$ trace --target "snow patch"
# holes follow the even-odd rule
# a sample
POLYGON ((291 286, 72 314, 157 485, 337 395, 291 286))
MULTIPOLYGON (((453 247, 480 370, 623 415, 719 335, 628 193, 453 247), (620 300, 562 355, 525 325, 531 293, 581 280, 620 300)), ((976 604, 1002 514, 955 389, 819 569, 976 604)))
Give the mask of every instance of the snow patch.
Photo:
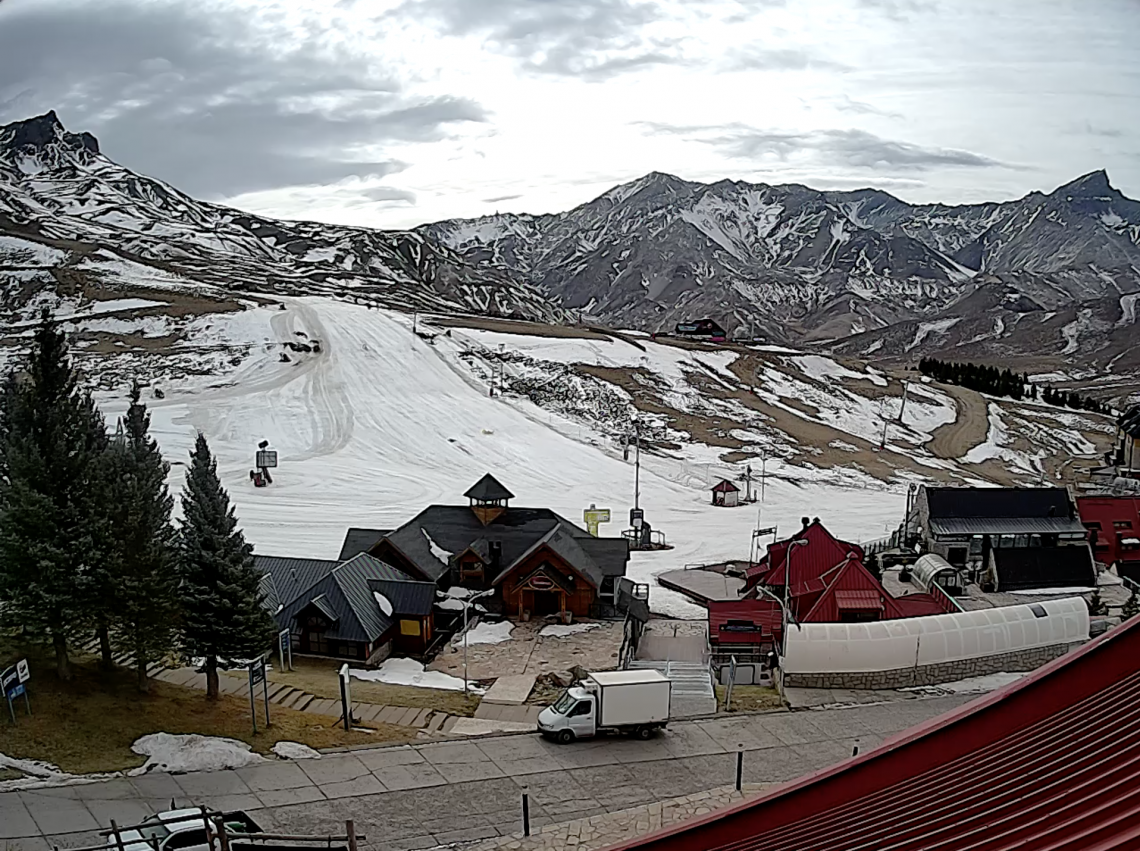
POLYGON ((480 644, 498 644, 510 641, 513 624, 508 621, 503 621, 498 623, 481 622, 470 628, 466 632, 455 637, 452 642, 453 647, 470 646, 480 644))
POLYGON ((141 737, 132 744, 131 749, 136 753, 147 757, 146 763, 132 774, 156 770, 172 773, 234 769, 265 762, 265 758, 251 751, 250 745, 233 739, 196 735, 177 735, 166 733, 156 733, 141 737))
POLYGON ((953 317, 929 322, 920 323, 917 329, 916 334, 912 342, 906 347, 906 351, 910 351, 918 346, 932 334, 942 334, 961 321, 961 317, 953 317))
POLYGON ((308 746, 301 743, 285 741, 277 742, 271 750, 280 758, 293 760, 306 759, 320 759, 322 754, 308 746))
POLYGON ((427 542, 432 555, 445 566, 449 566, 449 560, 454 554, 437 545, 431 537, 427 530, 421 527, 421 532, 427 542))
POLYGON ((539 637, 563 637, 583 633, 599 627, 598 623, 577 623, 575 624, 551 624, 544 627, 539 633, 539 637))
POLYGON ((382 593, 374 590, 373 596, 381 610, 386 616, 391 617, 393 614, 393 606, 389 599, 382 593))
POLYGON ((1028 674, 1020 672, 1016 673, 1000 672, 966 679, 958 681, 927 686, 903 687, 901 691, 933 695, 976 694, 985 693, 1001 688, 1018 681, 1028 674))
MULTIPOLYGON (((352 678, 364 681, 415 687, 454 691, 464 691, 464 680, 442 672, 425 670, 424 665, 414 660, 403 658, 388 658, 375 670, 350 669, 349 673, 352 678)), ((468 690, 481 695, 485 690, 472 685, 468 690)))

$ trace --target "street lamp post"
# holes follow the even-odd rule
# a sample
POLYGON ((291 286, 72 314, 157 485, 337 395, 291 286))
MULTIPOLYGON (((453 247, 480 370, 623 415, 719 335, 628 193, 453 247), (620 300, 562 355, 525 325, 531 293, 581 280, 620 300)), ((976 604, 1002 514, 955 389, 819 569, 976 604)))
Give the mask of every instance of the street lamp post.
POLYGON ((799 538, 791 541, 788 548, 785 566, 785 597, 783 609, 784 617, 783 637, 784 639, 784 648, 786 653, 786 638, 788 626, 788 622, 791 617, 790 610, 790 591, 791 579, 790 566, 791 556, 794 548, 798 546, 805 546, 809 543, 806 539, 799 538))
POLYGON ((635 493, 634 508, 639 509, 639 484, 640 462, 640 420, 635 414, 632 419, 635 431, 635 493))
POLYGON ((469 690, 468 669, 467 651, 468 643, 467 639, 468 625, 468 612, 471 604, 481 598, 486 597, 494 593, 494 589, 491 589, 469 596, 464 602, 463 612, 464 616, 463 639, 463 662, 464 684, 464 694, 467 695, 469 690))

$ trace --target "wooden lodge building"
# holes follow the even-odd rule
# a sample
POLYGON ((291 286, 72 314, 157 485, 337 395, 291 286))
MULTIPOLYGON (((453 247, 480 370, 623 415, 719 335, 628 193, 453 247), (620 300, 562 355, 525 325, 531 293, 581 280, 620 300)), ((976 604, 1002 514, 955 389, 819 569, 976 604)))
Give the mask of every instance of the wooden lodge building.
POLYGON ((295 653, 379 662, 390 654, 421 655, 428 651, 436 632, 435 607, 436 594, 455 585, 477 591, 493 591, 480 605, 513 618, 557 616, 565 619, 615 616, 621 603, 619 592, 630 553, 626 539, 597 537, 549 509, 511 506, 514 495, 488 473, 465 493, 468 505, 431 505, 396 530, 349 529, 337 561, 257 556, 266 606, 282 629, 290 629, 295 653))

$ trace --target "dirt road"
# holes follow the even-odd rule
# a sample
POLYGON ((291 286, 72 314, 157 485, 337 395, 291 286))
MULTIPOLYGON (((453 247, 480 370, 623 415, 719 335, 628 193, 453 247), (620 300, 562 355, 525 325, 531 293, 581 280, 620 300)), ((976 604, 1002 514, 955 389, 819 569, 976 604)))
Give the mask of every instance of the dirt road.
POLYGON ((986 403, 980 393, 962 387, 939 384, 939 388, 953 397, 959 410, 955 422, 941 426, 933 432, 932 439, 926 446, 936 457, 946 459, 959 459, 968 453, 971 449, 985 441, 989 430, 988 409, 986 403))

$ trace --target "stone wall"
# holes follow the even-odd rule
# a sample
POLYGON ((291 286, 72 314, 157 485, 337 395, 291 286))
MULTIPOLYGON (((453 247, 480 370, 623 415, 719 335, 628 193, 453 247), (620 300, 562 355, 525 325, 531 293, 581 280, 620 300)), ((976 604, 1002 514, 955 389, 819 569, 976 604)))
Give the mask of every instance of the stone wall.
POLYGON ((782 687, 861 689, 891 689, 915 686, 935 685, 993 673, 1031 671, 1079 646, 1084 642, 1054 645, 930 665, 876 672, 798 673, 782 671, 782 687))

